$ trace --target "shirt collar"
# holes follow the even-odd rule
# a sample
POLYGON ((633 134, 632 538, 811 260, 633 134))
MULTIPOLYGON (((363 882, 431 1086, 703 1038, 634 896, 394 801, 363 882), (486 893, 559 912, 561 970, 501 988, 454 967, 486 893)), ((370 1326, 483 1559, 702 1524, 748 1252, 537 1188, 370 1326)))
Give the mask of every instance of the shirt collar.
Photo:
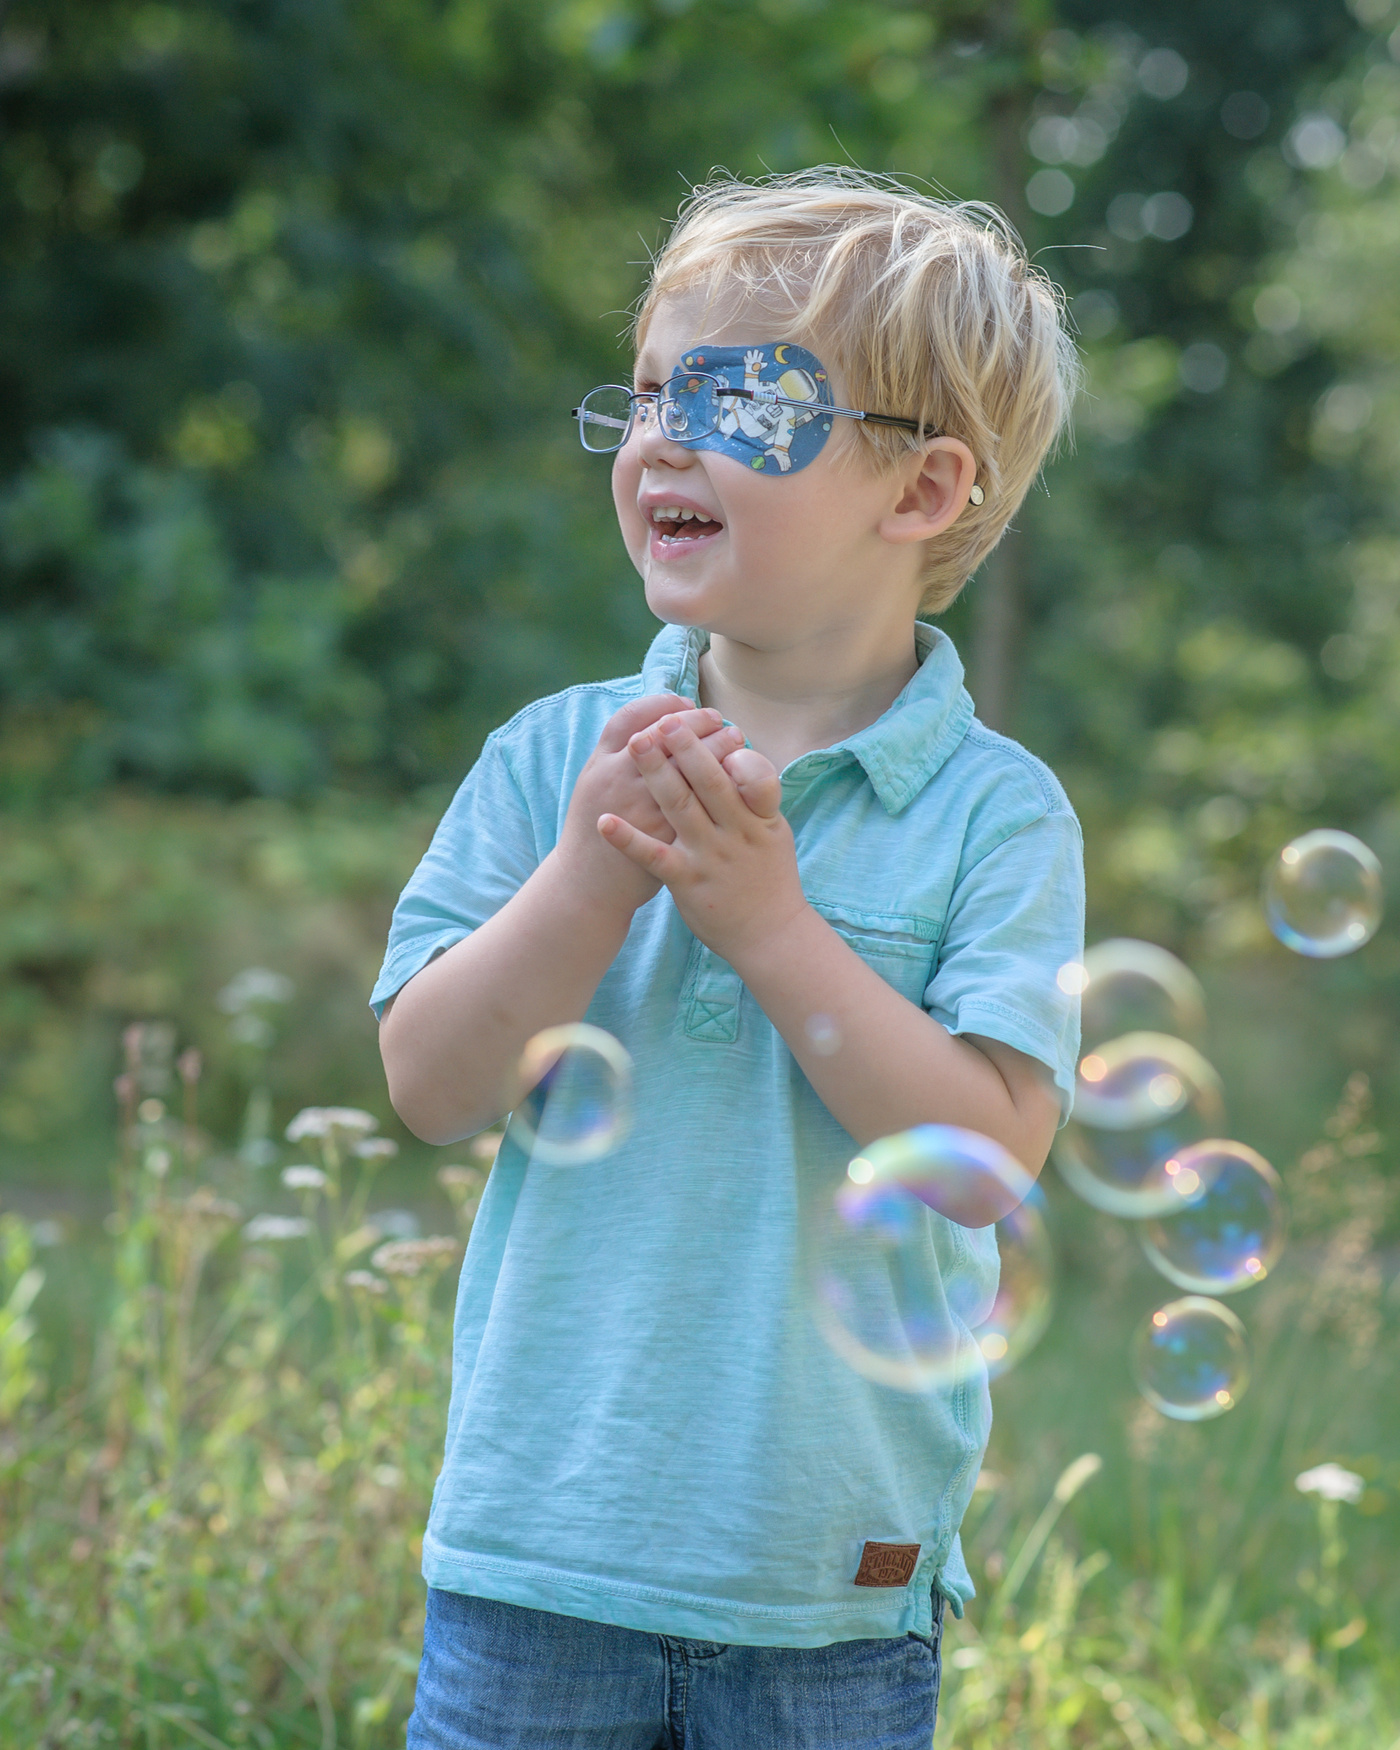
MULTIPOLYGON (((919 670, 883 714, 873 723, 833 746, 813 751, 792 762, 783 773, 784 792, 803 788, 811 778, 850 757, 860 763, 888 814, 895 815, 907 807, 943 765, 963 739, 974 714, 973 702, 962 685, 964 670, 950 639, 935 627, 916 620, 915 633, 919 670)), ((673 692, 690 699, 698 699, 698 662, 710 639, 705 629, 668 625, 659 632, 643 661, 642 678, 644 693, 673 692)))

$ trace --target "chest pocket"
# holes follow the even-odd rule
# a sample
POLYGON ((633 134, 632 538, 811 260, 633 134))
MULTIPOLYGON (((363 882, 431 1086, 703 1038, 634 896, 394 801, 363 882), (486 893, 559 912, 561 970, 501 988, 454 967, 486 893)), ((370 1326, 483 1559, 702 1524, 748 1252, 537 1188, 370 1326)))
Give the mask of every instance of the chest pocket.
MULTIPOLYGON (((922 1006, 924 993, 932 977, 936 953, 938 926, 929 920, 898 914, 873 914, 811 898, 810 903, 877 974, 914 1005, 922 1006)), ((697 940, 691 952, 679 1004, 685 1036, 710 1043, 734 1043, 738 1036, 743 985, 735 969, 697 940)))
POLYGON ((908 1000, 920 1007, 935 967, 940 925, 935 921, 907 914, 873 913, 808 896, 811 904, 876 973, 908 1000))

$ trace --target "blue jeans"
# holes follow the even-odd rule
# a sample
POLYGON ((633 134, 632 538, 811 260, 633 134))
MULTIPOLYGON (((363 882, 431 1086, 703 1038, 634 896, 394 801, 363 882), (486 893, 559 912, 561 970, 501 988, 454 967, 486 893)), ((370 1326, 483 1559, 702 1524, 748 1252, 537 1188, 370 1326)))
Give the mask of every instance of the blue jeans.
POLYGON ((776 1648, 727 1644, 657 1635, 430 1588, 415 1708, 408 1725, 408 1750, 931 1750, 940 1678, 941 1600, 937 1598, 933 1634, 838 1642, 815 1648, 776 1648))

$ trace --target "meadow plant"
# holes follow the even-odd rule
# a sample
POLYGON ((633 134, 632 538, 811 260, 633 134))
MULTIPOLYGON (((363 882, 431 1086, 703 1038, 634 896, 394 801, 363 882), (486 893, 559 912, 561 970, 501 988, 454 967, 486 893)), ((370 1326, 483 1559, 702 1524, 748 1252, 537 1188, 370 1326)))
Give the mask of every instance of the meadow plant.
POLYGON ((458 1167, 459 1233, 388 1243, 365 1211, 376 1172, 395 1147, 368 1112, 309 1107, 287 1129, 301 1157, 281 1174, 301 1213, 261 1208, 269 1175, 238 1152, 220 1155, 198 1128, 187 1074, 178 1118, 165 1105, 176 1078, 169 1029, 129 1032, 107 1258, 110 1286, 99 1345, 80 1387, 64 1396, 49 1390, 32 1306, 44 1283, 26 1222, 0 1216, 0 1533, 4 1547, 0 1641, 0 1740, 9 1745, 366 1745, 392 1742, 409 1703, 421 1624, 420 1538, 441 1444, 448 1385, 448 1320, 439 1286, 460 1254, 484 1172, 458 1167))
MULTIPOLYGON (((377 1173, 394 1150, 372 1114, 353 1107, 304 1107, 284 1129, 281 1170, 249 1159, 246 1124, 232 1148, 219 1150, 199 1126, 200 1059, 166 1026, 129 1028, 117 1091, 120 1122, 105 1235, 81 1267, 104 1278, 100 1333, 89 1355, 66 1354, 62 1308, 44 1309, 62 1260, 35 1247, 44 1225, 0 1213, 0 1743, 18 1750, 76 1746, 370 1749, 402 1743, 422 1629, 421 1537, 441 1449, 449 1382, 451 1280, 500 1139, 482 1135, 435 1173, 457 1231, 406 1238, 368 1208, 377 1173)), ((1260 1434, 1223 1477, 1210 1472, 1202 1430, 1169 1426, 1144 1404, 1129 1417, 1125 1452, 1087 1452, 1045 1475, 1043 1455, 1077 1420, 1048 1354, 1044 1384, 1013 1378, 963 1533, 980 1594, 963 1623, 948 1622, 938 1750, 1385 1750, 1398 1744, 1392 1647, 1350 1570, 1345 1516, 1371 1512, 1385 1492, 1300 1437, 1311 1468, 1277 1478, 1295 1378, 1265 1364, 1252 1411, 1260 1434), (1247 1605, 1250 1572, 1306 1499, 1317 1520, 1290 1591, 1247 1605), (1211 1547, 1185 1547, 1179 1501, 1189 1493, 1217 1516, 1211 1547), (1029 1426, 1032 1459, 1001 1456, 1029 1426)), ((1315 1261, 1257 1322, 1264 1351, 1278 1332, 1311 1334, 1329 1369, 1375 1367, 1387 1316, 1376 1248, 1388 1205, 1364 1082, 1354 1079, 1320 1143, 1290 1171, 1296 1224, 1315 1261)))

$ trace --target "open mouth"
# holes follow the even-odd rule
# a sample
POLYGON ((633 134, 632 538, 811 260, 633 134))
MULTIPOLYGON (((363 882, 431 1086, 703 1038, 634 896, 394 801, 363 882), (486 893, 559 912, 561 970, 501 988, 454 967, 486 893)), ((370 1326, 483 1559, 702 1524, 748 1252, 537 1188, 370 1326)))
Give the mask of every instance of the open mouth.
POLYGON ((652 511, 649 518, 652 529, 664 544, 675 544, 697 540, 721 532, 723 524, 704 513, 681 507, 659 507, 652 511))

